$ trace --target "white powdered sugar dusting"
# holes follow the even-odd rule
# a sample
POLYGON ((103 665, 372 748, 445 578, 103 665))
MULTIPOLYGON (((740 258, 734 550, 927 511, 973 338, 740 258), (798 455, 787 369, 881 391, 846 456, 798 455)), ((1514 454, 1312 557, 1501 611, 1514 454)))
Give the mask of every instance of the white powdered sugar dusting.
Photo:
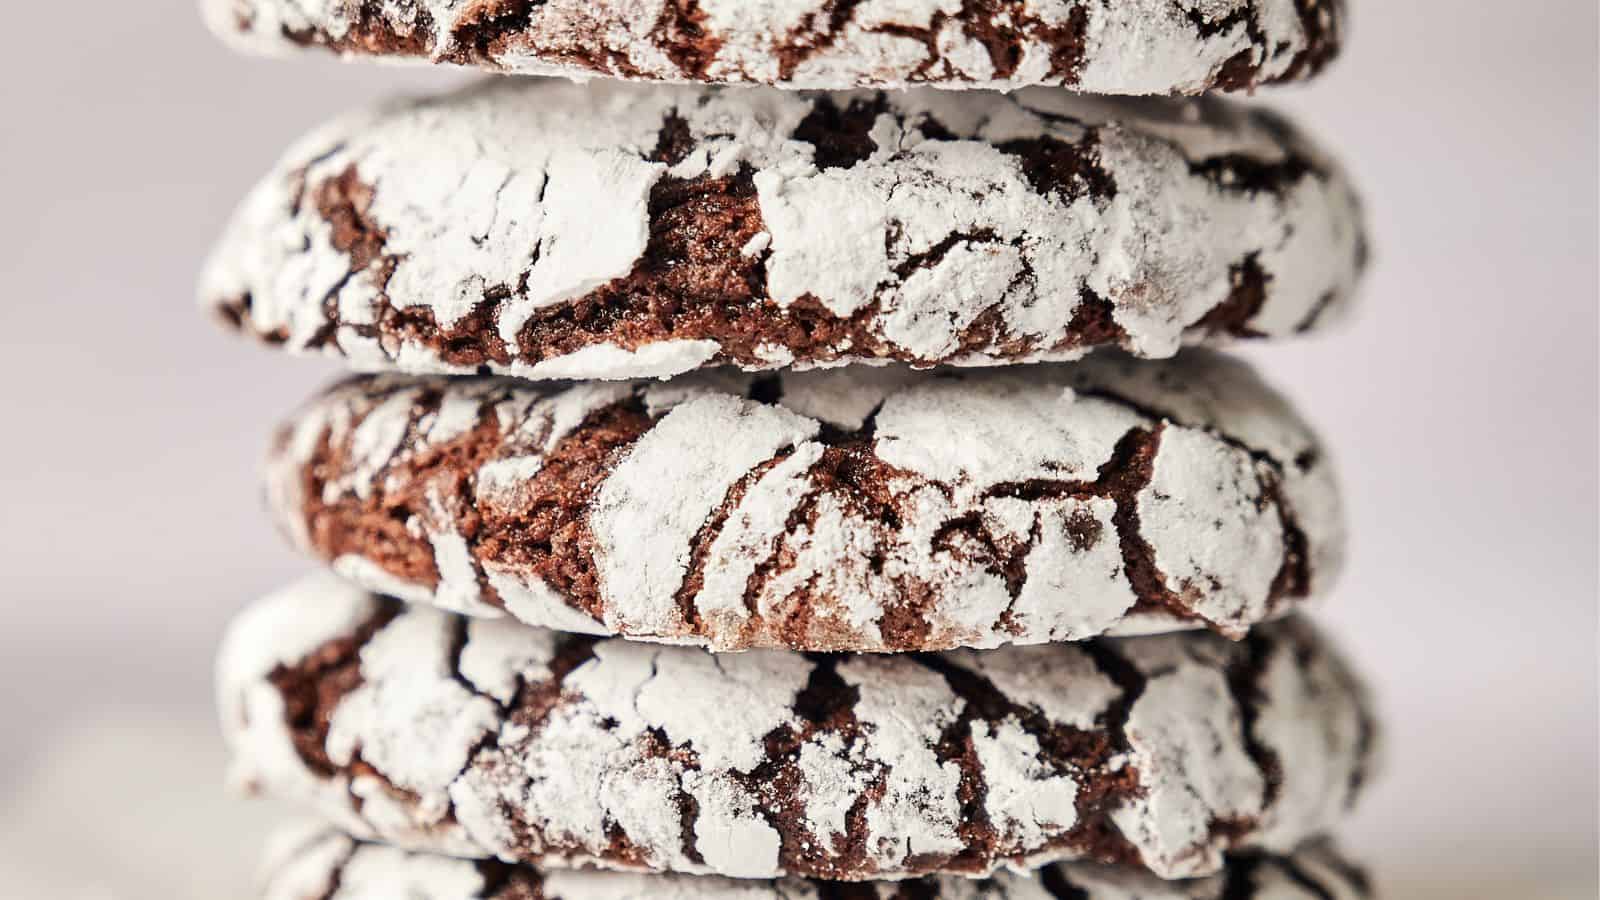
POLYGON ((1039 645, 1014 648, 1006 653, 954 651, 946 655, 985 678, 1014 703, 1036 709, 1051 720, 1086 731, 1093 728, 1112 703, 1121 696, 1121 688, 1099 670, 1088 654, 1076 645, 1039 645))
POLYGON ((1079 786, 1071 775, 1052 775, 1043 761, 1039 739, 1009 720, 995 727, 985 723, 974 723, 972 741, 989 786, 984 802, 989 821, 1007 832, 1017 834, 1025 844, 1038 845, 1049 835, 1070 828, 1077 820, 1076 803, 1079 786))
POLYGON ((962 710, 966 703, 952 694, 945 680, 933 671, 904 666, 891 658, 862 656, 850 658, 839 666, 838 677, 861 692, 854 711, 870 738, 871 751, 865 756, 886 768, 882 798, 867 808, 867 828, 875 839, 868 843, 878 869, 891 871, 909 857, 925 854, 952 854, 964 847, 958 833, 962 820, 958 791, 962 768, 954 761, 941 761, 934 747, 943 730, 962 710))
POLYGON ((728 767, 747 774, 765 758, 760 739, 778 726, 791 723, 794 698, 804 687, 811 667, 795 655, 766 651, 724 656, 679 652, 613 641, 596 647, 597 665, 581 668, 572 675, 572 684, 580 690, 592 680, 607 685, 616 677, 606 670, 612 653, 623 653, 629 658, 646 657, 649 661, 649 677, 635 688, 625 709, 621 704, 599 706, 602 713, 628 729, 658 728, 674 743, 694 748, 703 767, 728 767), (696 690, 707 683, 720 686, 714 693, 696 690))
POLYGON ((283 827, 268 837, 264 844, 257 880, 258 896, 266 900, 323 900, 332 894, 341 879, 343 868, 362 847, 353 839, 322 824, 308 820, 283 827))
POLYGON ((1141 532, 1152 547, 1154 560, 1169 589, 1180 596, 1193 598, 1193 608, 1208 620, 1238 631, 1266 616, 1273 579, 1283 564, 1284 548, 1282 531, 1269 526, 1277 512, 1263 497, 1257 464, 1247 453, 1194 429, 1170 427, 1163 430, 1151 481, 1137 496, 1141 532))
POLYGON ((1026 558, 1026 579, 1009 610, 1015 626, 1029 631, 1040 630, 1063 639, 1105 633, 1126 616, 1139 599, 1124 571, 1124 559, 1117 542, 1106 537, 1115 534, 1114 514, 1117 503, 1102 496, 1086 500, 1066 499, 1055 505, 1045 505, 1038 511, 1039 537, 1026 558), (1071 604, 1062 604, 1061 597, 1071 596, 1071 604))
POLYGON ((445 612, 420 608, 384 627, 362 649, 360 670, 363 683, 345 697, 331 719, 326 743, 328 755, 337 764, 348 765, 358 757, 383 772, 390 783, 415 795, 415 812, 429 825, 442 821, 449 806, 445 791, 466 763, 471 748, 498 724, 496 702, 477 695, 453 679, 458 661, 452 658, 455 624, 445 612))
POLYGON ((830 732, 813 738, 801 746, 796 761, 801 780, 796 792, 804 804, 806 826, 817 839, 829 843, 844 839, 848 833, 850 806, 874 783, 877 773, 855 744, 847 742, 840 734, 830 732))
POLYGON ((505 374, 533 379, 592 378, 598 379, 665 378, 697 369, 716 357, 721 347, 713 340, 670 340, 642 346, 633 350, 604 344, 592 345, 565 355, 543 360, 531 366, 514 363, 503 368, 505 374))
POLYGON ((1146 639, 1167 644, 1154 654, 1173 667, 1150 680, 1130 712, 1126 729, 1133 750, 1131 763, 1141 772, 1149 793, 1118 811, 1113 818, 1147 863, 1170 877, 1191 877, 1214 871, 1221 865, 1221 847, 1208 844, 1208 834, 1216 820, 1239 821, 1262 812, 1266 776, 1249 755, 1242 739, 1243 725, 1223 674, 1212 664, 1188 658, 1183 647, 1169 636, 1146 639))
MULTIPOLYGON (((1268 660, 1263 678, 1263 692, 1269 701, 1256 719, 1254 731, 1261 743, 1281 761, 1291 761, 1316 753, 1339 759, 1367 759, 1367 777, 1374 776, 1383 755, 1368 717, 1335 701, 1339 684, 1350 685, 1358 677, 1346 668, 1328 662, 1301 672, 1289 653, 1279 651, 1268 660), (1322 729, 1309 729, 1291 717, 1290 710, 1312 710, 1326 723, 1322 729)), ((1301 771, 1285 764, 1275 800, 1275 816, 1288 823, 1321 816, 1333 820, 1343 815, 1353 800, 1355 787, 1324 772, 1301 771)), ((1292 849, 1296 839, 1282 825, 1265 829, 1261 844, 1280 853, 1292 849)))
POLYGON ((467 634, 458 659, 459 674, 469 682, 477 693, 489 696, 502 705, 511 703, 521 679, 551 677, 549 665, 555 655, 557 640, 554 632, 524 629, 500 622, 475 619, 466 623, 467 634))
POLYGON ((750 615, 744 601, 748 583, 758 566, 770 556, 774 545, 787 531, 789 514, 809 487, 806 474, 822 458, 824 446, 808 441, 765 473, 751 486, 744 499, 732 513, 712 544, 707 560, 700 590, 694 596, 694 607, 701 616, 716 620, 712 628, 735 632, 750 615))
POLYGON ((366 849, 352 857, 342 869, 338 890, 334 896, 343 900, 380 900, 399 897, 418 898, 460 898, 464 900, 480 895, 485 886, 485 878, 472 864, 452 859, 423 857, 392 848, 379 846, 366 849))
POLYGON ((597 494, 589 521, 596 539, 602 589, 618 599, 606 623, 617 629, 636 629, 645 633, 669 633, 675 613, 675 596, 687 572, 689 543, 730 487, 754 465, 817 434, 818 424, 793 413, 724 395, 706 395, 675 407, 627 453, 597 494))
POLYGON ((581 610, 571 607, 561 596, 538 577, 486 566, 486 575, 490 585, 504 604, 506 612, 520 621, 540 624, 570 633, 589 634, 608 634, 607 626, 581 610))
POLYGON ((688 792, 695 798, 702 812, 695 822, 694 833, 697 847, 708 869, 733 878, 768 878, 780 874, 781 835, 756 812, 754 800, 742 786, 725 777, 687 773, 688 792))
POLYGON ((889 464, 939 481, 959 483, 965 489, 980 493, 997 485, 1040 479, 1089 482, 1110 458, 1115 444, 1139 418, 1135 412, 1093 399, 1079 399, 1070 388, 1061 386, 1058 370, 1031 368, 1027 371, 1000 370, 977 378, 946 381, 924 380, 887 397, 877 417, 878 454, 889 464), (948 440, 956 422, 963 433, 960 441, 948 440))

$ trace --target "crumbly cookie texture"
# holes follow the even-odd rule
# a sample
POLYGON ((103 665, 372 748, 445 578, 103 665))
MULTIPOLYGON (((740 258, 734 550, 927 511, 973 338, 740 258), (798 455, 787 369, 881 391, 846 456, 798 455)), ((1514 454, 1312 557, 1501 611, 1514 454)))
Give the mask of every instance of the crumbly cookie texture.
POLYGON ((547 869, 427 855, 358 841, 324 827, 308 825, 285 830, 268 849, 261 900, 526 900, 1225 900, 1369 900, 1376 897, 1366 873, 1326 841, 1309 844, 1290 855, 1245 855, 1230 857, 1222 874, 1188 881, 1164 881, 1132 868, 1082 863, 1052 864, 1033 876, 1000 871, 987 881, 944 875, 906 881, 850 884, 792 879, 769 881, 731 880, 716 877, 547 869))
POLYGON ((1206 627, 1234 637, 1324 591, 1341 567, 1345 534, 1331 465, 1308 427, 1243 362, 1192 350, 1175 360, 1152 362, 1102 355, 1071 364, 922 373, 901 369, 851 369, 767 375, 701 373, 674 380, 551 385, 492 378, 359 376, 312 400, 278 432, 266 466, 269 506, 292 543, 364 586, 416 603, 565 630, 733 650, 766 647, 832 651, 887 651, 990 647, 1206 627))
POLYGON ((758 370, 897 361, 920 367, 1070 359, 1109 344, 1146 357, 1169 357, 1186 343, 1294 335, 1338 318, 1365 265, 1360 203, 1341 170, 1273 113, 1221 101, 1111 100, 1038 90, 1009 95, 931 91, 838 94, 500 79, 436 99, 396 103, 333 123, 300 142, 245 201, 202 275, 201 297, 226 323, 272 344, 347 358, 357 369, 436 373, 500 373, 535 379, 664 377, 718 364, 758 370))
POLYGON ((596 74, 634 80, 771 84, 806 88, 903 87, 915 84, 1008 90, 1032 85, 1059 85, 1098 94, 1191 94, 1309 78, 1319 72, 1340 49, 1345 16, 1343 0, 777 0, 547 0, 540 2, 437 0, 203 0, 207 21, 221 38, 243 51, 277 56, 302 48, 322 48, 346 57, 373 57, 478 67, 496 71, 584 78, 596 74))
POLYGON ((566 634, 402 604, 321 575, 249 609, 229 632, 220 658, 220 708, 240 783, 310 806, 344 832, 414 850, 519 863, 761 878, 795 876, 855 880, 1024 870, 1062 859, 1140 865, 1167 879, 1219 873, 1228 851, 1287 852, 1336 824, 1366 782, 1376 736, 1364 689, 1308 623, 1296 618, 1261 626, 1238 644, 1204 632, 938 654, 811 656, 780 650, 718 656, 702 650, 566 634))

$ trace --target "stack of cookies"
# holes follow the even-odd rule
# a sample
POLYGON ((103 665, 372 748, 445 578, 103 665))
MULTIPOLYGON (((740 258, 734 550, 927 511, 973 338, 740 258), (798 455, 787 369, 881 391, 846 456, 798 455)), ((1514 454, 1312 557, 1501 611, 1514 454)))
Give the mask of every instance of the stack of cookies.
POLYGON ((237 331, 292 351, 340 357, 358 372, 304 404, 277 434, 266 465, 268 505, 285 535, 326 569, 242 614, 221 651, 219 701, 241 784, 297 802, 320 818, 271 849, 266 895, 273 900, 686 898, 1351 899, 1372 893, 1327 836, 1367 784, 1378 739, 1365 689, 1300 608, 1326 594, 1343 561, 1341 502, 1326 451, 1296 412, 1246 365, 1201 346, 1317 332, 1343 314, 1366 259, 1359 203, 1342 170, 1286 120, 1252 106, 1201 95, 1312 76, 1337 52, 1344 9, 1324 0, 207 0, 212 27, 241 48, 446 63, 517 75, 349 115, 303 138, 245 201, 203 274, 203 301, 237 331))

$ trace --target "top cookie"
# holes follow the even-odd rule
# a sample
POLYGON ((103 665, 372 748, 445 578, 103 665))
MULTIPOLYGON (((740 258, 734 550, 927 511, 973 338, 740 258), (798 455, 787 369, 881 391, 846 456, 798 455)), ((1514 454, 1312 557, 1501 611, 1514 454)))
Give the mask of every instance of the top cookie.
POLYGON ((1332 321, 1350 297, 1366 257, 1359 202, 1340 169, 1276 115, 1226 101, 1102 100, 1039 88, 1011 95, 930 91, 836 94, 501 79, 436 99, 393 104, 337 122, 300 142, 245 202, 202 277, 203 300, 237 328, 293 350, 343 355, 361 369, 433 373, 491 372, 528 378, 647 379, 727 363, 747 370, 898 361, 920 367, 1073 359, 1098 346, 1116 345, 1142 357, 1170 357, 1185 343, 1293 335, 1332 321))
POLYGON ((1035 85, 1057 85, 1102 94, 1194 94, 1311 78, 1340 50, 1344 18, 1343 0, 835 0, 552 0, 537 3, 496 0, 419 0, 399 3, 370 0, 203 0, 206 18, 217 35, 244 51, 273 55, 316 46, 339 54, 479 67, 496 71, 581 77, 597 74, 634 80, 764 84, 803 88, 902 87, 913 84, 1006 90, 1035 85))

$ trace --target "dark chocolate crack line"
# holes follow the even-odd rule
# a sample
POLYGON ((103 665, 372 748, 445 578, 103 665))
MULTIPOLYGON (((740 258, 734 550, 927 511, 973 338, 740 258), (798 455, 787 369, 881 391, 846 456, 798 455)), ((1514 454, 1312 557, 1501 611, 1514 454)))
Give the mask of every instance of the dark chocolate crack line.
POLYGON ((1314 76, 1339 52, 1345 19, 1343 0, 786 0, 416 0, 204 0, 207 21, 218 35, 240 50, 273 56, 316 47, 345 56, 472 66, 501 72, 578 77, 602 75, 634 80, 771 84, 805 88, 902 87, 915 84, 1008 90, 1033 85, 1059 85, 1098 94, 1193 94, 1216 89, 1237 90, 1314 76))
POLYGON ((456 611, 573 631, 736 650, 763 647, 832 651, 892 651, 1001 646, 1206 627, 1234 637, 1326 590, 1341 567, 1345 532, 1333 469, 1309 427, 1242 362, 1199 350, 1158 363, 1102 354, 1076 363, 927 373, 862 368, 757 376, 715 371, 659 381, 551 385, 496 378, 358 376, 313 399, 278 433, 267 464, 269 507, 295 545, 367 588, 456 611))
POLYGON ((362 843, 324 827, 307 825, 284 830, 268 848, 263 900, 356 900, 405 897, 409 900, 847 900, 1371 900, 1376 896, 1365 873, 1327 842, 1315 842, 1287 855, 1244 855, 1229 858, 1221 874, 1187 881, 1164 881, 1136 870, 1085 863, 1059 863, 1044 868, 1035 877, 1002 870, 986 881, 950 876, 861 884, 800 880, 731 880, 713 877, 546 869, 418 854, 380 845, 362 843))
POLYGON ((1106 100, 1035 89, 1011 95, 934 91, 834 94, 502 79, 431 100, 394 103, 340 120, 303 139, 247 198, 205 269, 201 291, 205 304, 236 329, 293 351, 338 355, 360 369, 436 373, 498 373, 538 379, 663 377, 717 364, 756 370, 831 366, 850 362, 973 365, 1071 359, 1101 345, 1163 358, 1189 343, 1292 336, 1337 321, 1354 292, 1366 255, 1360 204, 1340 168, 1273 113, 1223 101, 1106 100))
POLYGON ((413 850, 520 863, 765 878, 787 875, 854 880, 1032 868, 1063 859, 1141 866, 1167 879, 1216 874, 1231 851, 1288 852, 1338 822, 1367 780, 1375 738, 1364 689, 1309 624, 1297 617, 1261 626, 1240 644, 1204 632, 938 654, 816 656, 777 650, 732 654, 573 635, 403 605, 322 574, 250 609, 229 631, 220 661, 220 705, 239 783, 307 806, 348 834, 413 850))

